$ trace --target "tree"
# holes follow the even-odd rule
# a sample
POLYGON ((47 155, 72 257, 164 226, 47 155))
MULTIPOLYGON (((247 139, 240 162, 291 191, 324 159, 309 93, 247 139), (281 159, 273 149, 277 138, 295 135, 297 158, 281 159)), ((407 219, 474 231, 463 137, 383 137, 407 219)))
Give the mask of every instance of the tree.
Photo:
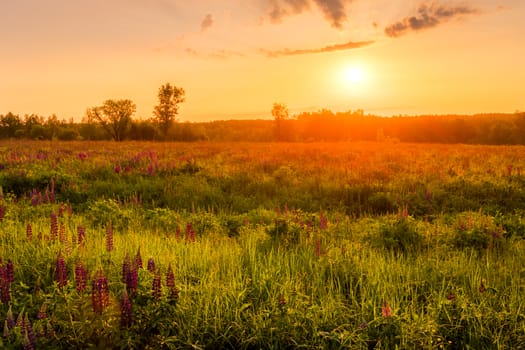
POLYGON ((156 118, 156 121, 162 134, 167 138, 168 133, 173 124, 176 120, 176 115, 178 114, 179 104, 185 101, 185 93, 184 89, 165 83, 167 84, 160 86, 158 94, 159 104, 154 107, 154 114, 156 118))
POLYGON ((289 111, 285 104, 279 103, 274 103, 271 113, 274 118, 275 126, 275 136, 277 141, 288 141, 291 136, 291 132, 290 128, 288 124, 289 111))
POLYGON ((131 100, 123 99, 121 100, 106 100, 102 106, 93 107, 87 110, 87 116, 88 120, 98 122, 109 135, 116 141, 123 141, 129 129, 131 122, 131 118, 136 110, 136 105, 131 100))

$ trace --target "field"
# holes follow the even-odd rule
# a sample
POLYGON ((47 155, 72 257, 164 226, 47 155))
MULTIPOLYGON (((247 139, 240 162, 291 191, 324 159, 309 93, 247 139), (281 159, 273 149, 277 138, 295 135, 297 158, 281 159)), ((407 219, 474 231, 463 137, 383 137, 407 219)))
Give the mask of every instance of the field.
POLYGON ((4 320, 0 348, 51 349, 59 348, 214 349, 288 348, 413 349, 520 349, 525 345, 525 146, 480 146, 386 143, 165 143, 27 142, 0 142, 0 320, 4 320))

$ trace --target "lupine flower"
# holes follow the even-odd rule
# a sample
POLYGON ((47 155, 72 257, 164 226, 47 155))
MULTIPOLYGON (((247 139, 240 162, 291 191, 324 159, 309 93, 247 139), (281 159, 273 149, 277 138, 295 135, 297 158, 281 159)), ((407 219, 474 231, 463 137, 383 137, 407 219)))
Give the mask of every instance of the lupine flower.
POLYGON ((8 325, 7 320, 4 323, 3 336, 4 338, 8 338, 10 334, 8 325))
POLYGON ((11 306, 10 306, 7 313, 6 318, 6 322, 9 329, 14 328, 16 325, 12 311, 11 306))
POLYGON ((116 165, 114 168, 114 172, 115 174, 119 174, 120 173, 122 169, 120 165, 116 165))
POLYGON ((31 241, 33 236, 32 227, 30 223, 28 223, 26 227, 26 237, 28 241, 31 241))
POLYGON ((392 316, 392 311, 389 305, 386 300, 383 300, 382 307, 382 316, 386 318, 391 318, 392 316))
POLYGON ((72 207, 70 203, 68 203, 66 209, 67 212, 69 217, 71 217, 73 213, 73 211, 72 207))
POLYGON ((57 238, 58 234, 58 224, 57 215, 53 212, 52 211, 50 218, 51 222, 50 225, 50 229, 51 237, 53 240, 57 238))
POLYGON ((322 230, 326 230, 328 227, 328 221, 326 217, 322 211, 320 213, 320 219, 319 217, 320 223, 320 229, 322 230))
POLYGON ((18 318, 17 316, 15 326, 18 327, 22 327, 24 324, 24 312, 23 310, 18 314, 18 318))
POLYGON ((26 313, 23 324, 22 328, 25 333, 24 338, 24 349, 26 350, 35 348, 35 344, 36 338, 32 327, 30 322, 29 321, 27 313, 26 313))
POLYGON ((61 253, 59 253, 59 254, 56 261, 55 272, 55 279, 57 283, 59 288, 60 288, 64 287, 67 283, 67 271, 65 261, 61 253))
POLYGON ((66 231, 65 224, 63 223, 60 224, 59 233, 59 238, 60 242, 64 243, 66 240, 66 231))
POLYGON ((136 294, 138 283, 138 274, 136 266, 132 266, 130 270, 127 272, 126 281, 126 287, 129 293, 133 296, 136 294))
POLYGON ((149 258, 148 261, 147 266, 147 270, 150 272, 155 272, 156 268, 155 263, 153 258, 149 258))
POLYGON ((0 207, 0 221, 4 221, 3 220, 5 216, 6 209, 4 204, 1 204, 0 207))
POLYGON ((50 322, 48 322, 46 323, 46 327, 45 336, 48 337, 53 337, 57 334, 56 333, 50 322))
POLYGON ((156 273, 153 279, 152 286, 152 294, 156 299, 160 299, 161 295, 162 295, 161 284, 161 278, 159 274, 157 273, 156 273))
POLYGON ((122 272, 121 279, 123 283, 126 283, 128 273, 131 269, 131 259, 128 254, 127 256, 126 254, 122 267, 122 272))
POLYGON ((106 232, 106 248, 108 252, 111 252, 113 249, 113 232, 111 224, 107 227, 106 232))
POLYGON ((47 306, 45 303, 41 305, 37 314, 37 319, 45 319, 47 318, 47 314, 46 309, 47 311, 47 306))
POLYGON ((61 217, 59 218, 63 217, 64 208, 62 204, 60 204, 58 208, 58 217, 61 217))
POLYGON ((120 301, 121 319, 121 327, 123 328, 127 328, 131 326, 132 320, 131 302, 127 293, 126 290, 124 290, 121 297, 120 301))
POLYGON ((195 232, 193 228, 191 223, 189 221, 186 226, 186 241, 189 242, 195 242, 195 232))
POLYGON ((80 224, 77 228, 78 237, 77 241, 79 246, 83 246, 84 245, 85 235, 85 228, 81 225, 80 224))
POLYGON ((139 247, 136 255, 134 259, 135 266, 137 269, 142 268, 143 268, 143 264, 141 255, 140 251, 140 247, 139 247))
POLYGON ((181 239, 181 232, 180 227, 177 226, 176 231, 176 237, 177 241, 180 241, 181 239))
POLYGON ((82 292, 86 289, 87 281, 87 275, 84 267, 82 263, 78 263, 75 267, 75 281, 76 289, 78 292, 82 292))
POLYGON ((9 258, 6 265, 6 273, 7 281, 10 283, 14 282, 14 266, 11 260, 9 258))
POLYGON ((92 282, 92 303, 93 309, 96 314, 101 314, 104 310, 109 304, 109 290, 108 281, 106 276, 102 270, 99 270, 96 275, 92 282))
POLYGON ((315 243, 315 255, 318 259, 320 257, 321 253, 321 244, 320 239, 317 239, 315 243))
POLYGON ((171 264, 169 264, 167 273, 166 274, 166 286, 168 287, 169 291, 169 295, 168 295, 170 299, 178 299, 179 292, 175 284, 175 278, 173 270, 171 266, 171 264))

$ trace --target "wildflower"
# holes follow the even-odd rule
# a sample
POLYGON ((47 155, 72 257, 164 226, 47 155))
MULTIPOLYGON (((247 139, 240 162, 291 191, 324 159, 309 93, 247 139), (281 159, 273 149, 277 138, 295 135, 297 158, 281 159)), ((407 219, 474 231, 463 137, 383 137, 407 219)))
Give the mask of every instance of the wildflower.
POLYGON ((4 323, 3 336, 4 338, 8 338, 10 334, 8 325, 7 320, 4 323))
POLYGON ((326 230, 328 226, 328 221, 326 217, 322 211, 320 213, 320 219, 319 217, 320 223, 320 229, 322 230, 326 230))
POLYGON ((195 232, 193 228, 191 223, 189 221, 186 226, 186 241, 189 242, 195 242, 195 232))
POLYGON ((119 174, 120 173, 122 169, 120 165, 116 165, 114 168, 114 172, 115 174, 119 174))
POLYGON ((127 256, 126 254, 124 261, 122 265, 122 274, 121 279, 123 283, 126 283, 127 277, 128 274, 131 269, 131 259, 128 254, 127 256))
POLYGON ((127 328, 131 326, 132 320, 131 302, 127 293, 126 290, 124 290, 121 297, 120 301, 121 319, 121 327, 123 328, 127 328))
POLYGON ((486 288, 483 282, 483 279, 480 283, 479 290, 479 292, 484 293, 486 290, 486 288))
POLYGON ((382 316, 386 318, 391 318, 392 316, 392 311, 389 305, 386 300, 383 300, 382 305, 382 316))
POLYGON ((1 204, 0 207, 0 221, 4 221, 3 220, 5 216, 6 209, 4 204, 1 204))
POLYGON ((59 254, 56 261, 55 270, 55 279, 59 288, 60 288, 64 287, 67 283, 67 271, 65 261, 61 253, 59 253, 59 254))
POLYGON ((140 246, 137 251, 137 253, 134 259, 135 266, 137 269, 142 268, 143 268, 143 264, 141 255, 140 250, 140 246))
POLYGON ((156 273, 153 279, 152 286, 152 294, 156 299, 160 299, 161 295, 162 295, 161 284, 161 278, 159 274, 157 273, 156 273))
POLYGON ((58 234, 58 223, 57 216, 54 211, 53 213, 52 211, 50 218, 51 221, 50 226, 50 230, 51 236, 53 240, 57 238, 58 234))
POLYGON ((14 282, 14 266, 11 260, 9 258, 6 265, 6 273, 7 281, 10 283, 14 282))
POLYGON ((45 319, 47 318, 47 314, 46 309, 47 311, 47 306, 45 303, 41 305, 37 314, 37 319, 45 319))
POLYGON ((28 241, 31 241, 32 239, 33 234, 32 229, 32 227, 30 223, 28 223, 26 227, 26 237, 28 241))
POLYGON ((456 296, 454 293, 450 293, 447 295, 447 299, 450 301, 456 300, 457 297, 456 296))
POLYGON ((66 231, 64 223, 62 223, 60 224, 59 233, 59 238, 60 242, 64 243, 66 240, 66 231))
POLYGON ((180 227, 177 226, 176 231, 176 237, 177 241, 180 241, 181 239, 181 232, 180 227))
POLYGON ((78 239, 77 239, 79 247, 84 245, 85 235, 85 228, 81 225, 80 224, 77 228, 78 239))
POLYGON ((7 313, 6 320, 7 327, 10 329, 15 327, 16 325, 12 311, 11 306, 10 306, 7 313))
POLYGON ((166 286, 168 287, 169 291, 169 295, 168 295, 170 299, 178 299, 179 292, 175 284, 175 278, 173 270, 171 266, 171 264, 169 264, 167 273, 166 274, 166 286))
POLYGON ((99 270, 96 275, 92 282, 92 303, 93 309, 96 314, 101 314, 104 310, 109 304, 109 290, 108 281, 106 276, 102 270, 99 270))
POLYGON ((76 289, 78 292, 82 292, 86 289, 87 281, 87 276, 86 271, 82 263, 78 263, 75 267, 75 281, 76 289))
POLYGON ((26 312, 22 327, 25 333, 24 340, 24 349, 33 349, 35 348, 35 344, 36 338, 32 327, 30 322, 28 318, 28 314, 26 312))
POLYGON ((111 252, 113 249, 113 232, 111 224, 107 227, 106 232, 106 248, 108 252, 111 252))
POLYGON ((156 268, 155 263, 153 258, 149 258, 148 261, 147 266, 147 270, 150 272, 155 272, 156 268))
POLYGON ((315 255, 318 259, 320 257, 321 253, 321 243, 319 239, 317 239, 315 243, 315 255))

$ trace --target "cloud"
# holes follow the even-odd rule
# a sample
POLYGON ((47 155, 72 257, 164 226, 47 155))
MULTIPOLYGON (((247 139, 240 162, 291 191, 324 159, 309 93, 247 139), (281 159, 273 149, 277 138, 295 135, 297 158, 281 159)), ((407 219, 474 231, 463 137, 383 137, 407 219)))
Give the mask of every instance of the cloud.
POLYGON ((434 3, 429 4, 431 5, 423 4, 419 6, 417 15, 406 17, 400 21, 393 23, 385 28, 385 34, 390 37, 398 37, 403 35, 410 31, 418 31, 434 27, 455 17, 459 17, 465 15, 476 14, 480 11, 467 6, 454 6, 437 5, 434 3))
POLYGON ((207 14, 204 18, 201 23, 201 30, 204 31, 208 29, 213 26, 214 22, 214 20, 212 14, 207 14))
POLYGON ((374 43, 374 41, 367 41, 353 42, 351 41, 346 43, 338 44, 331 45, 320 48, 308 49, 293 49, 295 50, 287 49, 273 51, 263 50, 260 50, 269 57, 275 57, 295 55, 310 54, 329 52, 340 51, 361 48, 370 45, 374 43))
POLYGON ((324 13, 325 17, 331 24, 333 26, 337 28, 341 28, 343 23, 347 19, 346 17, 345 4, 351 2, 351 0, 270 0, 271 8, 269 15, 272 22, 279 23, 287 16, 298 14, 311 10, 312 4, 314 4, 324 13))
POLYGON ((202 59, 221 59, 219 60, 228 59, 234 57, 243 57, 246 56, 242 53, 235 51, 222 49, 209 52, 204 52, 198 51, 189 47, 185 49, 186 54, 192 57, 202 59))

